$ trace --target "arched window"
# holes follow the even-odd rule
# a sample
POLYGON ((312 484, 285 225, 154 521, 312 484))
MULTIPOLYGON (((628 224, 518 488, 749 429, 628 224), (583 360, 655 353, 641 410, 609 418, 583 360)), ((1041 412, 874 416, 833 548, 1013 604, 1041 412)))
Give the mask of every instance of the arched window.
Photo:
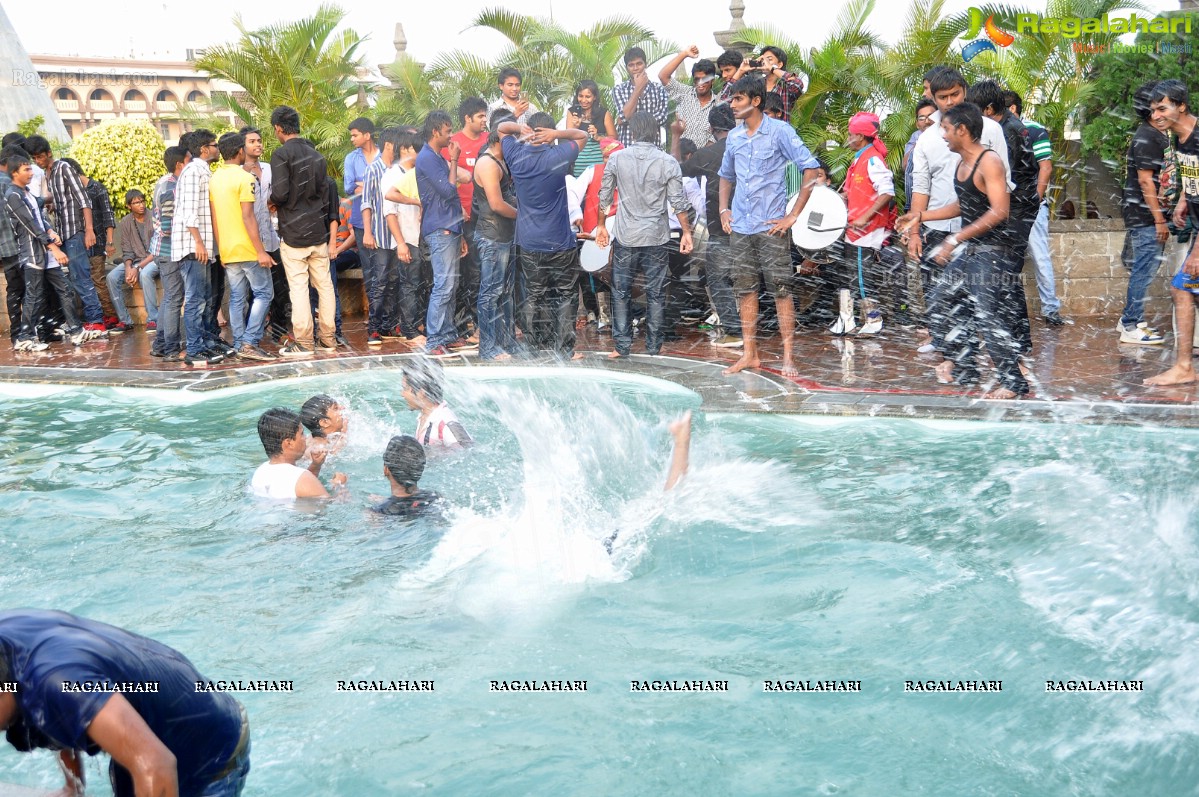
POLYGON ((98 101, 111 100, 112 98, 111 94, 106 89, 98 88, 92 91, 89 96, 89 100, 98 101))
POLYGON ((192 90, 187 96, 187 101, 190 103, 205 103, 208 101, 208 97, 198 90, 192 90))
POLYGON ((77 98, 76 94, 71 89, 64 87, 57 89, 55 94, 55 98, 61 100, 76 100, 77 98))
POLYGON ((137 89, 128 89, 124 95, 124 101, 145 101, 145 95, 137 89))
POLYGON ((156 102, 175 102, 176 98, 174 94, 168 90, 163 89, 159 91, 156 97, 156 102))

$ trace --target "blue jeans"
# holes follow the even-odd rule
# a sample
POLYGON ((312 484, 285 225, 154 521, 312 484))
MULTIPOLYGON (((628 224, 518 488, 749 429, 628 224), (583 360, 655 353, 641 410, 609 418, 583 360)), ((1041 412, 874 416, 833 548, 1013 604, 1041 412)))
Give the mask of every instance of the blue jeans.
POLYGON ((512 353, 516 345, 514 321, 514 304, 515 270, 512 260, 514 246, 512 242, 496 242, 476 233, 475 240, 480 270, 477 311, 481 359, 492 359, 502 353, 512 353))
POLYGON ((184 298, 184 284, 181 263, 164 258, 156 258, 163 289, 163 294, 154 347, 163 353, 169 355, 177 353, 181 347, 180 332, 180 314, 184 298))
MULTIPOLYGON (((125 274, 125 266, 123 263, 112 268, 107 274, 106 281, 111 300, 119 320, 128 326, 133 323, 124 298, 125 274)), ((152 262, 140 270, 138 278, 143 294, 148 323, 156 323, 158 311, 157 290, 155 279, 159 274, 158 262, 152 262)))
POLYGON ((1042 202, 1029 237, 1029 250, 1032 256, 1036 272, 1037 285, 1043 314, 1058 312, 1060 308, 1060 302, 1056 295, 1054 270, 1048 244, 1048 228, 1049 216, 1048 203, 1042 202))
POLYGON ((68 269, 71 282, 82 303, 83 324, 103 323, 103 316, 99 300, 91 274, 90 260, 84 242, 84 233, 80 231, 70 238, 65 240, 62 247, 69 260, 68 269))
POLYGON ((398 321, 394 316, 399 286, 399 277, 398 258, 394 249, 386 248, 364 249, 361 260, 368 305, 368 332, 385 333, 391 334, 398 321))
POLYGON ((255 261, 225 265, 225 275, 230 287, 230 298, 229 321, 233 334, 233 347, 238 350, 244 345, 258 346, 264 333, 265 320, 273 295, 273 285, 270 272, 255 261), (247 321, 247 299, 252 295, 247 321))
POLYGON ((738 304, 732 285, 732 258, 729 237, 711 234, 708 240, 705 267, 705 276, 713 306, 718 316, 725 335, 741 337, 742 333, 738 304))
POLYGON ((460 233, 454 233, 444 230, 436 230, 427 237, 433 271, 433 285, 427 312, 426 325, 427 348, 431 350, 435 347, 448 345, 458 339, 458 332, 454 320, 454 307, 459 274, 459 264, 462 238, 460 233))
POLYGON ((1156 241, 1156 229, 1153 225, 1129 229, 1128 234, 1132 241, 1133 257, 1133 265, 1129 278, 1126 300, 1120 322, 1125 327, 1134 327, 1144 320, 1144 306, 1146 291, 1159 270, 1164 256, 1164 246, 1156 241))
POLYGON ((422 299, 424 284, 423 271, 425 262, 421 245, 409 243, 408 247, 412 262, 406 263, 397 259, 397 275, 398 283, 393 303, 387 310, 390 317, 396 319, 402 335, 406 338, 415 338, 420 334, 419 327, 422 317, 422 299))
POLYGON ((668 261, 667 250, 661 246, 627 247, 616 241, 613 245, 613 335, 616 351, 622 355, 629 355, 632 339, 630 312, 631 289, 634 276, 638 269, 644 271, 647 315, 646 352, 652 355, 659 353, 664 337, 665 296, 664 290, 668 261))
POLYGON ((192 255, 187 255, 180 262, 184 285, 183 319, 186 349, 188 356, 198 356, 208 348, 209 336, 205 323, 205 316, 210 297, 210 282, 208 274, 209 264, 202 264, 192 255))

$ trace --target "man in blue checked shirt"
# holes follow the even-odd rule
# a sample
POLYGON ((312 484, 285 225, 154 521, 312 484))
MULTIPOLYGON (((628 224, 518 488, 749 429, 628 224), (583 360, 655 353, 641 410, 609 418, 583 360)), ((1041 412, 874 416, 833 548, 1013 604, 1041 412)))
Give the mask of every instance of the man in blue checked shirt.
POLYGON ((754 74, 740 79, 732 87, 730 106, 741 125, 729 133, 720 172, 719 212, 722 228, 730 235, 734 288, 738 296, 744 343, 743 356, 723 373, 730 374, 761 366, 756 336, 759 307, 757 296, 761 278, 774 290, 783 347, 782 375, 792 377, 799 375, 792 357, 795 314, 791 291, 793 274, 788 234, 807 201, 820 165, 788 123, 764 116, 762 109, 766 96, 763 81, 754 74), (785 171, 789 162, 804 170, 802 187, 792 213, 786 213, 785 171))

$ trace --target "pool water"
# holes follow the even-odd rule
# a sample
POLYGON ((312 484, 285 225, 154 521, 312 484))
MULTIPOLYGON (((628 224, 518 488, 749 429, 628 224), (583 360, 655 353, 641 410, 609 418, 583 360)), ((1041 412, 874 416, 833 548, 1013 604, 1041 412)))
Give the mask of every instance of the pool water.
MULTIPOLYGON (((390 434, 415 430, 394 371, 308 379, 204 396, 163 391, 93 390, 1 398, 0 607, 59 608, 120 625, 181 649, 209 678, 293 680, 291 694, 242 694, 254 730, 249 795, 531 794, 842 795, 1179 795, 1195 793, 1199 762, 1199 554, 1193 473, 1199 436, 1182 430, 852 419, 844 422, 750 414, 696 415, 691 472, 678 490, 662 493, 670 447, 666 423, 699 399, 669 382, 577 369, 451 369, 447 396, 478 444, 468 453, 431 459, 422 484, 447 498, 447 519, 404 523, 366 511, 387 492, 380 456, 390 434), (344 397, 352 414, 348 444, 330 468, 349 474, 350 497, 322 507, 277 505, 250 497, 244 488, 263 455, 254 424, 265 408, 298 405, 317 391, 344 397), (338 693, 337 680, 434 680, 434 692, 338 693), (1046 680, 1143 680, 1142 692, 1046 693, 1046 680), (586 693, 490 692, 491 680, 587 680, 586 693), (1002 693, 905 693, 908 681, 1003 680, 1002 693), (763 680, 861 681, 857 693, 765 693, 763 680), (631 693, 631 680, 728 681, 728 692, 631 693), (612 556, 601 542, 617 532, 612 556)), ((61 785, 52 754, 23 755, 0 748, 0 780, 49 788, 61 785)), ((89 763, 90 794, 108 793, 99 758, 89 763)))

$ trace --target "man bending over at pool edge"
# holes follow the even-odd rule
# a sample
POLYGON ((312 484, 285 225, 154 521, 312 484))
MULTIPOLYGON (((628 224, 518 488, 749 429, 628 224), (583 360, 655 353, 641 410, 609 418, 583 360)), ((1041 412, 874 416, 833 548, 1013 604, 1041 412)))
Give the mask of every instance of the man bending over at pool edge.
MULTIPOLYGON (((258 422, 258 430, 268 461, 259 466, 252 477, 251 488, 256 496, 276 499, 315 498, 329 497, 329 493, 317 477, 312 472, 299 467, 296 463, 305 453, 308 447, 301 417, 293 411, 283 408, 273 408, 263 413, 258 422)), ((343 489, 347 480, 345 473, 335 473, 331 481, 335 490, 343 489)))

